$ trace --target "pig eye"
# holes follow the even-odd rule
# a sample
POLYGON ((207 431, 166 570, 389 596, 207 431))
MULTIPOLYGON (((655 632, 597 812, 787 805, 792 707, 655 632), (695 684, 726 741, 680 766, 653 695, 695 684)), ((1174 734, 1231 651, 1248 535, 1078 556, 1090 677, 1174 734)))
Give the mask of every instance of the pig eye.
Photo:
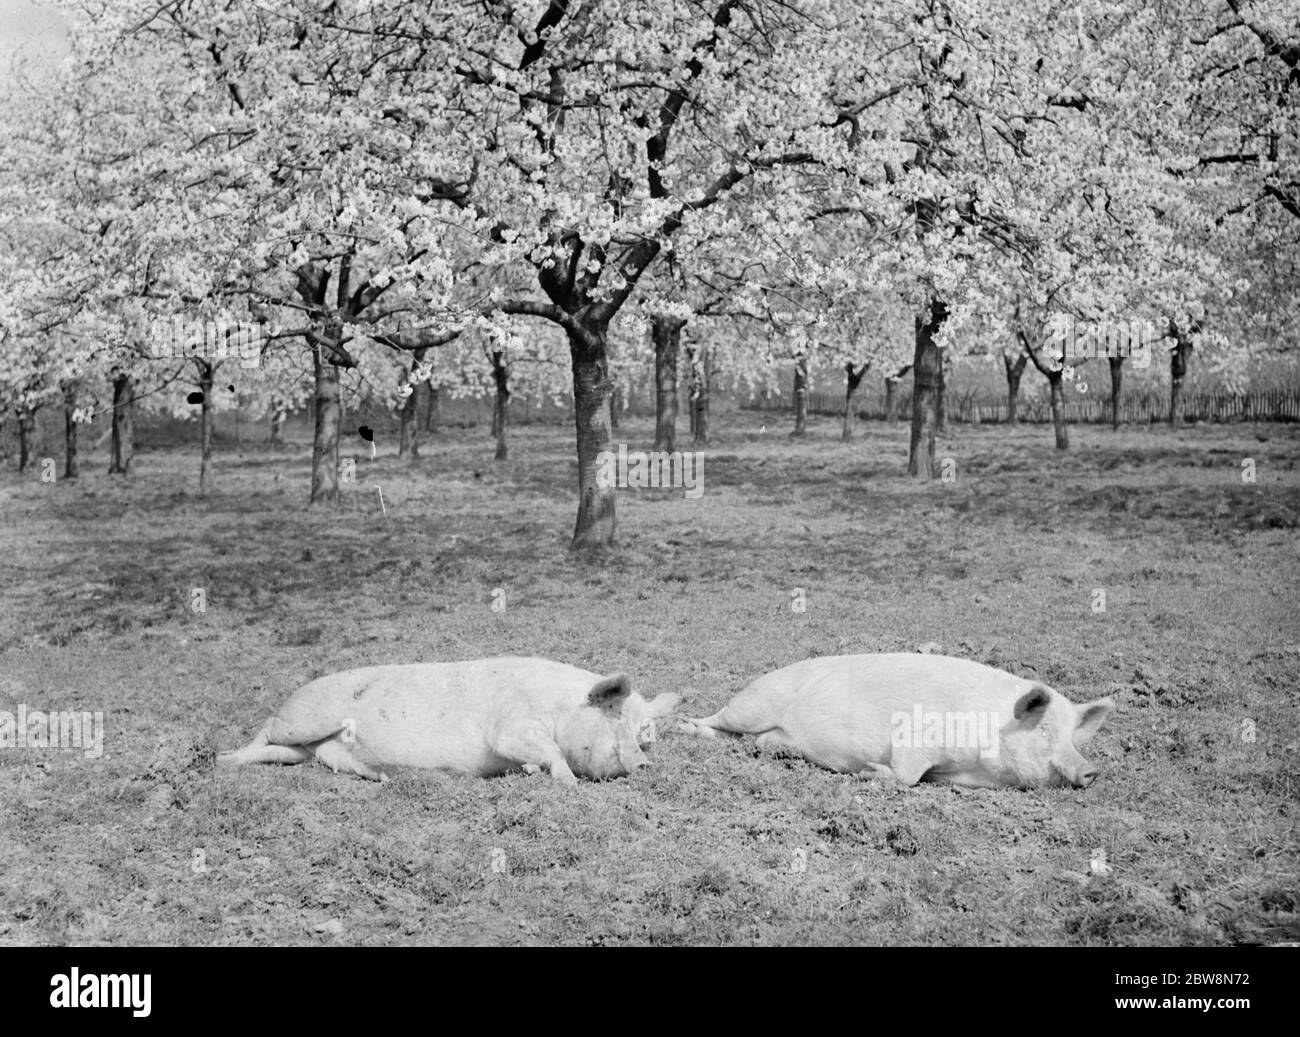
POLYGON ((1049 743, 1052 742, 1053 738, 1052 730, 1044 724, 1040 729, 1042 735, 1045 741, 1049 743))

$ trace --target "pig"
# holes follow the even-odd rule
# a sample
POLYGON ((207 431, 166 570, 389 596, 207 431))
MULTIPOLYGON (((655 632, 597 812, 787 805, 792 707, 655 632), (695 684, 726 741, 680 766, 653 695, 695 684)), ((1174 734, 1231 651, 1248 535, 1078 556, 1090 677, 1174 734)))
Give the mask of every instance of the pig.
POLYGON ((457 662, 376 666, 349 670, 315 679, 294 692, 247 747, 218 754, 218 766, 264 763, 296 764, 315 758, 330 768, 374 780, 388 780, 387 770, 396 767, 437 768, 487 777, 516 769, 548 769, 553 780, 566 785, 576 784, 576 774, 599 780, 626 775, 649 762, 644 750, 655 738, 655 719, 668 715, 680 700, 674 693, 647 700, 631 690, 630 678, 620 672, 607 677, 562 663, 538 658, 503 657, 457 662))
POLYGON ((1098 770, 1077 751, 1091 739, 1115 705, 1109 697, 1078 705, 1043 683, 971 661, 940 655, 885 653, 811 658, 756 678, 712 716, 684 721, 685 730, 713 738, 720 732, 757 735, 759 749, 790 751, 837 772, 891 775, 909 786, 923 781, 982 787, 1090 786, 1098 770))

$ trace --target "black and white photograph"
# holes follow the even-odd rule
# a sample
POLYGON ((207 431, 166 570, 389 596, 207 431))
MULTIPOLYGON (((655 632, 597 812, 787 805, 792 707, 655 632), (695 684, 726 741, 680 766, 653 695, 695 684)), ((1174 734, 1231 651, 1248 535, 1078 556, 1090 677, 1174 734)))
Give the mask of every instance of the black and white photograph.
POLYGON ((44 955, 38 1002, 148 1016, 149 984, 93 965, 139 948, 276 949, 470 948, 1090 948, 1130 963, 1073 995, 1109 1009, 1249 1010, 1267 992, 1224 952, 1278 962, 1300 935, 1300 10, 1281 0, 0 0, 0 947, 44 955))

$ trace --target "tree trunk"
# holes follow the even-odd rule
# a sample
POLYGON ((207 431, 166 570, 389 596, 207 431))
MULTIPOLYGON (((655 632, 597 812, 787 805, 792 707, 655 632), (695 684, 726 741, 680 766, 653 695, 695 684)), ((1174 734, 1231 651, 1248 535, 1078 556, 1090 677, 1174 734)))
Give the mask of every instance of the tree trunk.
POLYGON ((287 408, 283 400, 278 396, 273 396, 271 403, 270 446, 281 446, 283 442, 283 427, 287 418, 287 408))
POLYGON ((933 340, 948 315, 946 304, 935 298, 931 303, 929 318, 918 316, 916 320, 916 339, 913 368, 912 422, 909 455, 909 475, 933 479, 936 475, 934 454, 937 419, 937 384, 940 378, 942 360, 941 351, 933 340))
POLYGON ((1065 416, 1065 399, 1063 374, 1061 370, 1047 373, 1049 381, 1052 419, 1055 433, 1056 449, 1064 450, 1069 448, 1068 429, 1065 416))
POLYGON ((1182 411, 1182 391, 1186 368, 1185 363, 1179 363, 1177 350, 1175 350, 1171 363, 1170 407, 1169 408, 1168 423, 1171 427, 1176 426, 1181 421, 1182 411))
POLYGON ((692 424, 693 444, 697 446, 706 446, 708 442, 708 427, 710 386, 712 374, 712 359, 710 351, 706 348, 700 348, 698 364, 693 364, 692 410, 694 419, 692 424))
POLYGON ((211 468, 213 426, 214 422, 213 399, 214 365, 205 361, 196 359, 199 372, 199 387, 202 394, 201 413, 201 460, 199 484, 200 494, 204 494, 212 487, 213 475, 211 468))
POLYGON ((1120 423, 1120 408, 1122 384, 1123 362, 1124 358, 1120 356, 1108 357, 1111 380, 1111 409, 1112 429, 1117 430, 1120 423))
POLYGON ((655 394, 656 426, 653 450, 671 452, 675 451, 676 433, 675 426, 678 410, 678 382, 677 371, 679 359, 681 332, 685 321, 674 317, 656 315, 652 318, 651 331, 655 352, 655 394))
POLYGON ((937 434, 942 434, 946 432, 946 376, 948 364, 946 355, 941 355, 937 380, 935 388, 935 426, 937 434))
POLYGON ((408 455, 412 461, 418 458, 419 445, 418 436, 418 385, 411 386, 412 391, 406 396, 399 411, 399 458, 408 455))
POLYGON ((74 419, 80 382, 74 378, 63 383, 65 419, 65 467, 64 478, 76 478, 79 474, 78 451, 78 422, 74 419))
POLYGON ((135 396, 133 378, 119 369, 113 369, 113 407, 111 423, 110 464, 107 473, 129 475, 134 453, 133 418, 135 396))
POLYGON ((339 497, 338 451, 342 416, 341 383, 339 368, 323 355, 322 349, 318 344, 313 351, 315 391, 314 396, 315 418, 312 477, 310 502, 337 501, 339 497))
POLYGON ((426 385, 427 400, 424 426, 427 433, 436 431, 439 415, 439 390, 429 381, 426 385))
POLYGON ((863 364, 859 370, 855 371, 852 362, 845 364, 846 378, 845 413, 841 439, 846 442, 852 441, 854 426, 852 408, 852 399, 869 367, 869 363, 863 364))
POLYGON ((611 388, 610 397, 610 427, 612 432, 618 431, 619 427, 619 416, 622 409, 622 391, 620 387, 616 386, 611 388))
POLYGON ((573 368, 575 421, 577 438, 579 505, 572 545, 575 549, 612 547, 616 532, 615 486, 600 486, 598 477, 602 467, 600 454, 610 455, 610 388, 605 342, 606 328, 602 326, 586 326, 588 342, 569 332, 573 368))
POLYGON ((1023 372, 1029 359, 1029 354, 1021 352, 1014 361, 1005 350, 1002 355, 1007 385, 1007 424, 1012 425, 1018 424, 1018 396, 1023 372))
MULTIPOLYGON (((496 389, 493 422, 496 440, 495 460, 506 460, 508 456, 507 434, 510 393, 508 381, 509 371, 502 352, 497 351, 492 354, 493 376, 496 389)), ((613 400, 611 396, 611 417, 613 412, 613 400)))
POLYGON ((20 454, 19 459, 19 472, 25 471, 30 463, 35 429, 35 422, 36 408, 23 407, 17 409, 20 454))
MULTIPOLYGON (((412 382, 408 379, 411 391, 404 400, 399 413, 399 457, 409 454, 412 461, 418 458, 419 451, 418 404, 420 382, 412 382)), ((414 354, 410 369, 412 376, 422 364, 426 350, 420 350, 414 354)))
POLYGON ((791 435, 798 436, 805 436, 806 428, 807 406, 807 367, 808 359, 806 354, 801 354, 795 358, 794 387, 795 427, 791 435))
POLYGON ((1175 347, 1170 355, 1171 369, 1171 390, 1168 423, 1171 427, 1177 425, 1182 419, 1182 396, 1183 384, 1186 373, 1188 357, 1192 349, 1192 342, 1189 334, 1184 332, 1175 325, 1172 329, 1175 342, 1175 347))

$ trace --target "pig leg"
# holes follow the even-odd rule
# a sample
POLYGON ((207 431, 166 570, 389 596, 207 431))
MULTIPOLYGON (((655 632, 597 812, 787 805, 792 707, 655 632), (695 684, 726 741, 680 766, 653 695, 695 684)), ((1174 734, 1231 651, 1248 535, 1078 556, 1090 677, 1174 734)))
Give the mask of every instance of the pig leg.
MULTIPOLYGON (((892 748, 889 769, 897 779, 906 785, 913 786, 920 782, 935 765, 935 761, 930 753, 921 748, 897 746, 892 748)), ((880 771, 887 770, 882 765, 880 771)))
POLYGON ((756 741, 756 746, 759 751, 777 756, 795 756, 801 758, 805 755, 796 743, 781 728, 774 728, 759 735, 756 741))
POLYGON ((387 781, 389 777, 374 770, 357 759, 349 747, 335 737, 314 745, 314 752, 317 759, 336 773, 340 772, 349 773, 374 781, 387 781))
POLYGON ((678 729, 684 732, 712 738, 720 733, 736 735, 747 734, 759 735, 776 727, 779 720, 779 712, 774 710, 768 697, 755 689, 752 683, 724 707, 708 717, 700 718, 684 718, 678 729))
POLYGON ((312 758, 311 750, 301 746, 257 745, 252 744, 240 750, 219 753, 216 759, 217 766, 238 766, 248 764, 272 764, 293 765, 303 763, 312 758))
POLYGON ((733 735, 740 733, 727 727, 722 718, 725 710, 704 718, 683 718, 676 724, 676 730, 680 732, 708 738, 717 738, 719 734, 733 735))
POLYGON ((501 729, 492 741, 491 746, 494 753, 517 764, 546 766, 555 782, 566 785, 576 785, 577 780, 558 745, 541 724, 534 720, 524 719, 511 722, 501 729))
POLYGON ((219 766, 236 766, 261 763, 290 765, 303 763, 312 758, 312 751, 304 746, 271 744, 268 736, 275 719, 271 718, 249 745, 241 749, 218 753, 215 763, 219 766))

